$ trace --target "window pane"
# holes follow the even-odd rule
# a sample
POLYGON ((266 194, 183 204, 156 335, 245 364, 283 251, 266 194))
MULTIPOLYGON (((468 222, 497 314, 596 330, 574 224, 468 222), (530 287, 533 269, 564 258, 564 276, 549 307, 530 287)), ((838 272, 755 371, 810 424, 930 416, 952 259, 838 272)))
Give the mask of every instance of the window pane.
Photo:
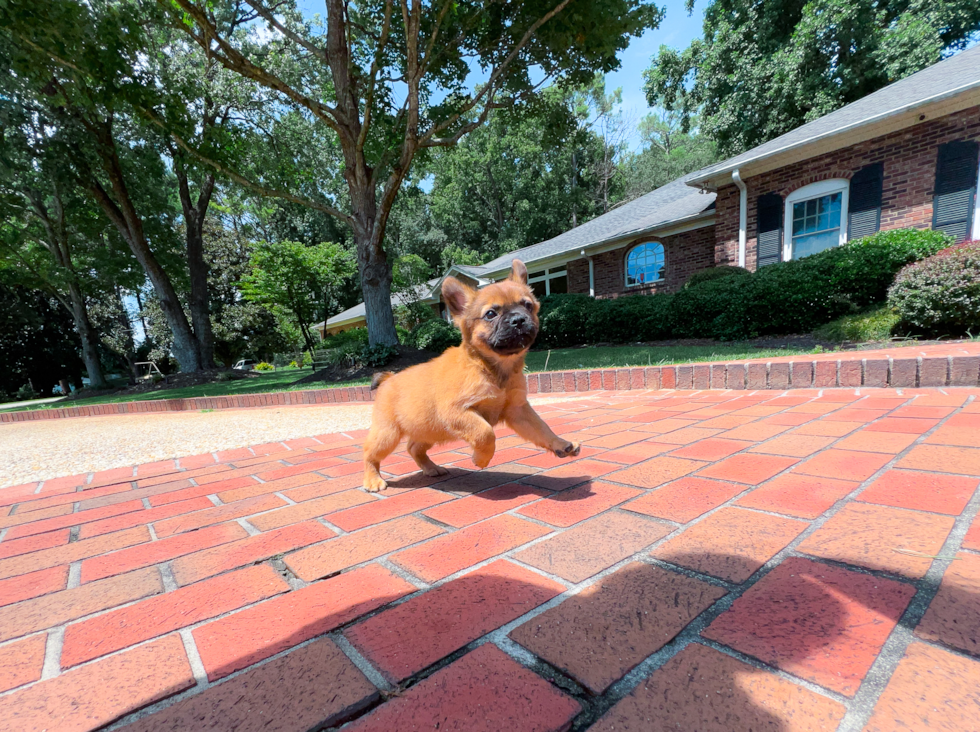
POLYGON ((540 298, 544 297, 546 293, 546 285, 544 280, 530 284, 530 287, 535 297, 540 298))
POLYGON ((799 259, 836 246, 839 244, 840 231, 838 227, 830 230, 813 234, 809 234, 793 238, 793 259, 799 259))
POLYGON ((543 270, 537 272, 533 272, 528 275, 529 279, 534 278, 540 277, 544 277, 547 271, 543 270))
POLYGON ((550 279, 550 294, 563 294, 568 292, 568 286, 567 275, 553 278, 550 279))
POLYGON ((626 282, 627 286, 641 285, 657 281, 661 279, 664 266, 664 250, 663 245, 655 242, 651 242, 636 246, 627 254, 626 271, 626 282))

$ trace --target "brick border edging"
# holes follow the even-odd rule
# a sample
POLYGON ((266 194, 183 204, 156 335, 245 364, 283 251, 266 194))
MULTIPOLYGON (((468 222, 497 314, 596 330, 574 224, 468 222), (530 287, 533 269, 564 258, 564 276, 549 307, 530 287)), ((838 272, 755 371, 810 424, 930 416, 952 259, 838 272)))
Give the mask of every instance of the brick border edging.
POLYGON ((799 359, 762 362, 714 362, 661 366, 537 373, 527 375, 529 394, 607 391, 676 389, 683 390, 729 389, 734 390, 779 390, 803 388, 865 387, 880 388, 904 388, 958 386, 980 387, 980 356, 959 356, 896 358, 892 357, 837 359, 799 359))
MULTIPOLYGON (((844 387, 903 388, 955 386, 980 387, 980 355, 938 357, 826 359, 737 362, 715 362, 660 366, 536 373, 527 375, 528 394, 605 391, 680 389, 782 390, 794 388, 827 388, 844 387)), ((167 399, 17 412, 0 413, 0 423, 7 423, 89 416, 303 405, 369 402, 374 398, 368 385, 248 395, 167 399)))

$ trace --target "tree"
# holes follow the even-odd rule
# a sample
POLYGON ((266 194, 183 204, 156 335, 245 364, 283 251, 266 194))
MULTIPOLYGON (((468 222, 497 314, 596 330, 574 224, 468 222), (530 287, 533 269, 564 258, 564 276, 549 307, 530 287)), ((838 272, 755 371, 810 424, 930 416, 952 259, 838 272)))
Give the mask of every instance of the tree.
MULTIPOLYGON (((778 0, 712 0, 705 11, 702 37, 680 52, 663 45, 645 73, 645 90, 650 104, 681 113, 686 126, 694 115, 700 115, 701 130, 717 143, 721 152, 729 156, 764 142, 860 98, 964 48, 980 27, 980 4, 973 0, 778 0)), ((693 0, 686 0, 689 13, 693 8, 693 0)))
POLYGON ((271 308, 281 308, 291 314, 299 328, 307 348, 312 351, 316 346, 310 328, 320 314, 324 320, 335 310, 336 292, 343 287, 343 281, 355 274, 355 263, 351 253, 334 243, 324 243, 310 248, 299 242, 282 242, 259 242, 251 254, 249 273, 243 277, 240 287, 246 299, 271 308))
POLYGON ((650 192, 686 174, 710 165, 718 160, 716 144, 698 131, 696 118, 689 121, 689 131, 683 131, 679 112, 663 112, 648 115, 641 120, 639 127, 643 142, 640 152, 624 155, 618 164, 623 178, 622 191, 624 200, 631 200, 650 192))
POLYGON ((152 65, 145 62, 145 40, 138 6, 131 2, 111 2, 107 0, 85 4, 62 0, 44 3, 40 14, 36 3, 12 2, 0 5, 0 64, 7 94, 23 108, 43 117, 46 129, 61 141, 65 166, 126 242, 150 281, 173 337, 173 353, 183 371, 202 369, 201 347, 184 311, 166 260, 174 231, 169 202, 169 172, 164 162, 165 140, 145 127, 140 113, 155 106, 159 89, 152 65))
POLYGON ((49 396, 54 385, 63 380, 70 380, 78 387, 82 387, 81 372, 82 364, 78 356, 80 345, 70 316, 48 293, 6 283, 4 273, 0 267, 0 353, 4 354, 3 369, 0 369, 0 396, 4 393, 12 394, 29 382, 41 396, 49 396))
MULTIPOLYGON (((9 130, 6 136, 0 168, 4 174, 0 180, 0 210, 4 213, 0 236, 0 257, 7 257, 20 274, 21 283, 44 290, 58 302, 72 318, 80 343, 82 357, 92 388, 103 389, 107 386, 98 349, 100 339, 90 317, 88 295, 91 290, 90 278, 80 274, 76 250, 80 242, 84 221, 90 214, 80 203, 70 183, 61 182, 40 157, 18 156, 17 152, 31 152, 28 144, 17 151, 16 141, 27 143, 24 138, 17 138, 17 132, 25 131, 23 127, 9 130)), ((43 146, 44 133, 39 133, 35 139, 43 146)))
POLYGON ((429 201, 432 224, 442 231, 444 244, 451 242, 458 252, 443 252, 443 265, 471 263, 464 251, 477 252, 479 261, 486 261, 507 252, 552 238, 581 222, 602 213, 603 189, 602 163, 604 154, 603 142, 589 126, 580 95, 556 86, 546 91, 533 110, 519 115, 502 110, 492 114, 486 125, 473 132, 455 148, 437 154, 428 169, 433 178, 429 201))
POLYGON ((410 0, 375 2, 325 1, 325 23, 304 21, 291 2, 268 5, 261 1, 158 0, 160 8, 214 60, 274 94, 277 105, 287 105, 330 132, 342 154, 346 195, 306 197, 295 190, 278 191, 258 180, 248 180, 217 160, 210 161, 229 176, 259 193, 301 201, 346 223, 352 230, 371 343, 397 344, 390 299, 391 267, 384 248, 385 232, 392 208, 417 156, 430 148, 450 147, 486 122, 492 110, 527 103, 547 81, 558 78, 577 84, 617 67, 616 53, 633 37, 659 24, 663 12, 649 0, 533 0, 517 3, 462 2, 410 0), (265 45, 245 31, 255 18, 264 21, 271 40, 265 45), (487 77, 477 89, 467 89, 472 64, 481 66, 487 77))

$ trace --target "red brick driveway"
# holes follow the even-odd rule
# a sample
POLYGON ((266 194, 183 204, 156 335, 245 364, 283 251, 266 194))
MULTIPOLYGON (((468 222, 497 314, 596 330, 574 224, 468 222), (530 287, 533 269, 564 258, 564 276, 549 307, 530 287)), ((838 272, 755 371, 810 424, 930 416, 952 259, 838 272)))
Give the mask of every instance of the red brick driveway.
POLYGON ((355 730, 688 730, 693 731, 980 730, 980 390, 836 390, 783 392, 607 392, 539 409, 558 433, 586 444, 577 460, 559 462, 502 429, 491 468, 474 472, 462 445, 446 445, 433 458, 454 468, 447 479, 423 479, 403 451, 387 461, 392 488, 378 496, 360 491, 360 434, 336 434, 0 489, 0 730, 88 730, 111 724, 131 730, 306 730, 342 725, 355 730))

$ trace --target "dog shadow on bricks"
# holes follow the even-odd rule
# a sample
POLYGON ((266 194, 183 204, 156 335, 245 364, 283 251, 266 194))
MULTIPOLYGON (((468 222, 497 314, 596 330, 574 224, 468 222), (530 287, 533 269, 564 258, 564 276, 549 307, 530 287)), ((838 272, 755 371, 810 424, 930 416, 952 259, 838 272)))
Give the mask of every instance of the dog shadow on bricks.
POLYGON ((540 493, 542 488, 557 497, 564 492, 569 494, 564 500, 578 500, 592 495, 591 484, 594 479, 588 474, 555 477, 539 474, 530 474, 503 466, 480 470, 469 470, 457 467, 449 467, 447 476, 428 477, 419 472, 398 477, 386 478, 389 488, 402 490, 428 487, 446 492, 484 496, 488 500, 504 500, 512 498, 520 493, 484 492, 499 486, 521 484, 528 494, 540 493), (573 494, 569 489, 574 488, 573 494))

